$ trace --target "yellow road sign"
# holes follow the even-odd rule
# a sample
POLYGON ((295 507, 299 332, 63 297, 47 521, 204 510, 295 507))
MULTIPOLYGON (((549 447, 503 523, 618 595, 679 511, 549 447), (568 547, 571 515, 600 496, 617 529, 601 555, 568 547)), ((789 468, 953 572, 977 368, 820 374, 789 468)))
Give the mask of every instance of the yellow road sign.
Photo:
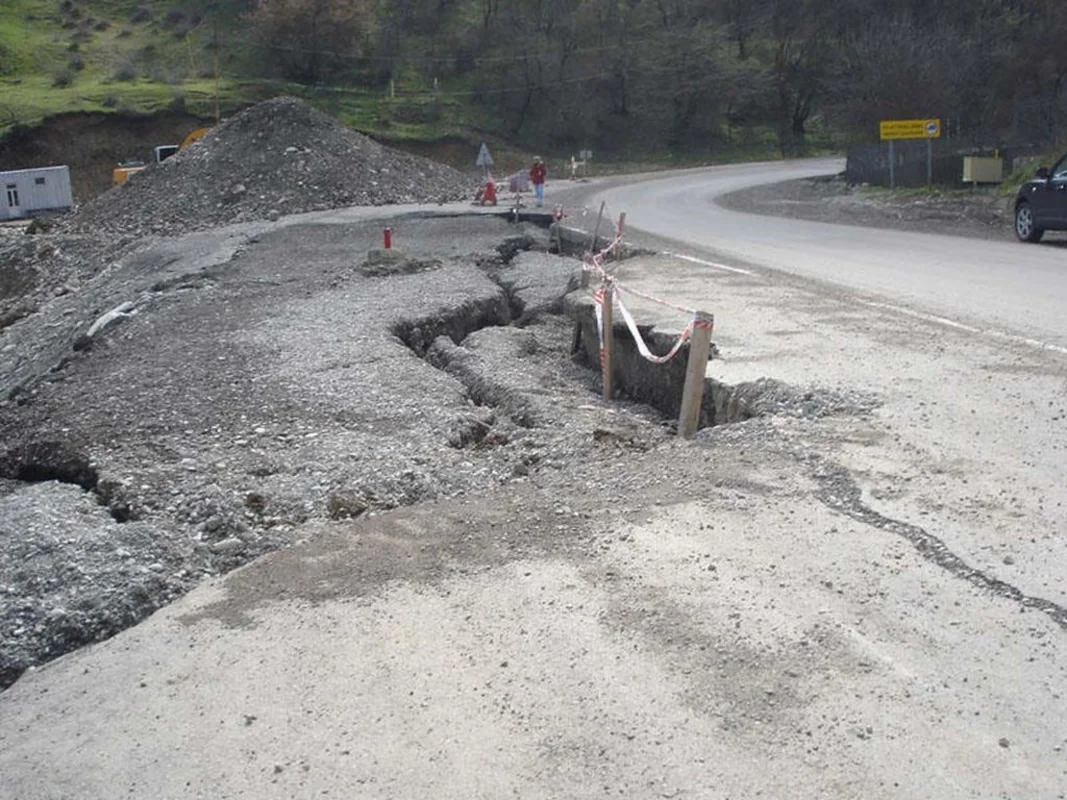
POLYGON ((926 139, 939 138, 941 134, 941 119, 916 119, 914 120, 888 120, 880 122, 880 138, 884 140, 907 139, 926 139))

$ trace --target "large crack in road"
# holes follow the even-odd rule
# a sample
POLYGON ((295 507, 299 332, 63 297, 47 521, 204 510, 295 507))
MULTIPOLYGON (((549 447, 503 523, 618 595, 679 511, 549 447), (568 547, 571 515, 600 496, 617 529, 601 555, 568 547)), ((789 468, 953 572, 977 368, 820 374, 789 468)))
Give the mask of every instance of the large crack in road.
POLYGON ((864 502, 862 488, 845 468, 821 458, 812 473, 820 485, 818 496, 827 506, 871 527, 898 535, 912 544, 922 558, 942 568, 951 574, 991 594, 1014 601, 1024 608, 1043 612, 1062 629, 1067 631, 1067 608, 1048 599, 1028 595, 1017 587, 970 565, 946 545, 943 541, 920 526, 883 515, 864 502))

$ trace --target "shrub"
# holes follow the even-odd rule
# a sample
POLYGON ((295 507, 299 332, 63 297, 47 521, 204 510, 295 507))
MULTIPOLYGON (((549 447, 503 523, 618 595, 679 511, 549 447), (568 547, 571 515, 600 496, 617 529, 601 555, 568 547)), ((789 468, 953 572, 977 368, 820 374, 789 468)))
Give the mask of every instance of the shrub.
POLYGON ((130 21, 134 23, 148 22, 154 19, 154 11, 148 6, 143 5, 134 8, 130 15, 130 21))
POLYGON ((175 8, 171 8, 164 16, 161 23, 162 27, 167 30, 174 28, 180 25, 185 21, 186 17, 185 13, 181 9, 175 8))
POLYGON ((69 69, 64 68, 56 73, 53 77, 52 84, 53 88, 64 88, 69 86, 73 83, 74 77, 73 72, 69 69))
POLYGON ((6 75, 16 71, 18 66, 17 61, 13 53, 0 42, 0 75, 6 75))
POLYGON ((76 72, 84 70, 85 66, 84 60, 80 54, 74 52, 71 56, 68 62, 68 68, 76 72))
POLYGON ((172 31, 172 35, 176 38, 181 39, 188 35, 196 26, 197 23, 190 19, 186 18, 185 20, 175 26, 172 31))
POLYGON ((122 28, 118 34, 118 38, 127 38, 132 35, 132 31, 128 28, 122 28))
POLYGON ((127 58, 123 58, 114 69, 111 77, 115 80, 121 82, 126 82, 135 80, 137 76, 137 71, 133 61, 127 58))
POLYGON ((104 31, 108 30, 111 26, 111 22, 106 19, 102 19, 97 21, 93 27, 97 31, 104 31))
POLYGON ((390 104, 390 116, 392 120, 399 123, 416 124, 424 124, 439 121, 442 115, 442 109, 439 103, 434 102, 428 103, 413 101, 399 101, 390 104))
POLYGON ((162 84, 173 85, 182 84, 186 73, 184 69, 180 67, 169 67, 155 62, 142 71, 145 76, 154 82, 162 84))
POLYGON ((101 105, 107 108, 114 108, 119 105, 120 99, 118 96, 111 94, 107 94, 101 100, 101 105))

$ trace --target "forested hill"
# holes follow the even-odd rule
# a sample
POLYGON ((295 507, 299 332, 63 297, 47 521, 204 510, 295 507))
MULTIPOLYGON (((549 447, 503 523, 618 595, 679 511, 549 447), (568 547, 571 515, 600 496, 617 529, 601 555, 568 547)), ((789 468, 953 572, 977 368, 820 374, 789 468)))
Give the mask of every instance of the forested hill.
POLYGON ((790 149, 827 130, 844 137, 871 137, 880 119, 936 116, 947 120, 947 129, 988 143, 1061 139, 1067 115, 1067 0, 150 0, 7 0, 0 14, 0 116, 11 119, 76 106, 162 106, 164 102, 208 104, 216 89, 230 106, 252 101, 277 88, 306 87, 308 95, 363 129, 396 128, 425 134, 465 125, 545 148, 682 148, 751 141, 790 149))

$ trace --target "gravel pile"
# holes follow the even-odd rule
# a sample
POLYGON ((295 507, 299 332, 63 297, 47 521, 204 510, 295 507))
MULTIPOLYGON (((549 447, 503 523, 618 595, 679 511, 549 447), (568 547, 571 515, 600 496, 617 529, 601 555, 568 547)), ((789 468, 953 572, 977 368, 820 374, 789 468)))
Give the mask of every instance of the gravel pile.
POLYGON ((132 176, 126 184, 114 188, 85 205, 66 225, 71 228, 129 233, 175 235, 231 223, 273 218, 282 215, 357 205, 380 205, 410 203, 438 203, 469 198, 474 192, 469 179, 450 167, 388 148, 346 127, 294 97, 278 97, 251 107, 216 127, 193 146, 132 176))

